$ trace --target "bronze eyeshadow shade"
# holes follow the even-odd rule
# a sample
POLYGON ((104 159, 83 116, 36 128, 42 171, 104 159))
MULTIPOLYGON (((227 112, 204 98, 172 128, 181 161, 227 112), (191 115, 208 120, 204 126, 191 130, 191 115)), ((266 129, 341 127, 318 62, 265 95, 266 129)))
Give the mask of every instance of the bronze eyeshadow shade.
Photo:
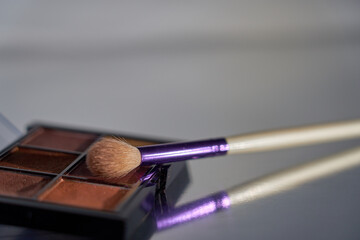
POLYGON ((32 134, 22 142, 22 145, 26 145, 39 147, 43 147, 61 150, 76 151, 80 152, 83 151, 91 145, 95 140, 99 136, 96 134, 86 133, 70 131, 53 129, 45 128, 41 128, 32 134))
POLYGON ((77 158, 78 154, 73 154, 51 151, 47 151, 35 149, 19 147, 15 147, 6 155, 0 159, 0 166, 10 167, 19 169, 40 171, 50 173, 59 173, 67 167, 71 163, 77 158))
POLYGON ((114 209, 116 205, 123 201, 131 190, 124 188, 117 187, 98 184, 94 184, 78 181, 69 180, 65 179, 61 179, 58 183, 38 198, 43 201, 68 205, 87 208, 109 211, 114 209))
POLYGON ((51 178, 38 175, 25 174, 14 172, 4 170, 0 170, 0 195, 3 195, 15 197, 32 197, 49 182, 50 182, 51 178))

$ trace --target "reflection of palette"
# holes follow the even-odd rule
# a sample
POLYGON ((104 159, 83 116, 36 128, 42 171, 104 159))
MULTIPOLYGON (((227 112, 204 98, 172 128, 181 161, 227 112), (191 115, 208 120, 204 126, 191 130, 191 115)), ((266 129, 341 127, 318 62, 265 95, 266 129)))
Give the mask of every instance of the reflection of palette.
MULTIPOLYGON (((88 170, 85 161, 87 148, 101 137, 114 136, 106 133, 83 131, 46 126, 36 126, 24 137, 15 143, 0 154, 0 208, 1 213, 0 218, 2 223, 14 224, 44 229, 94 236, 116 235, 120 239, 129 237, 139 228, 144 228, 148 231, 153 228, 146 226, 150 220, 149 209, 142 206, 149 206, 149 199, 156 199, 155 192, 163 192, 172 186, 177 189, 172 189, 169 198, 176 199, 188 182, 185 163, 179 163, 165 166, 141 166, 131 172, 126 176, 114 179, 106 179, 95 176, 88 170), (183 184, 170 184, 176 179, 182 177, 183 184), (8 214, 13 215, 18 217, 8 217, 8 214), (170 170, 171 174, 167 174, 170 170)), ((138 146, 152 144, 157 142, 132 138, 121 136, 124 140, 133 145, 138 146)))

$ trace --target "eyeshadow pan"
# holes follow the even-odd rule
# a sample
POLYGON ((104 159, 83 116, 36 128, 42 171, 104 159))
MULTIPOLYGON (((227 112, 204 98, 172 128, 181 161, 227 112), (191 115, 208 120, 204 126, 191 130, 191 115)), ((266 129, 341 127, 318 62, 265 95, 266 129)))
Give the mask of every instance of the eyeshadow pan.
POLYGON ((78 154, 72 154, 57 152, 41 150, 27 148, 17 147, 12 149, 9 154, 5 155, 0 161, 0 166, 12 167, 13 168, 31 170, 53 173, 59 173, 67 167, 71 163, 77 158, 78 154))
POLYGON ((52 149, 75 151, 79 151, 79 152, 83 151, 93 143, 99 135, 89 133, 85 133, 70 131, 61 130, 53 129, 41 128, 37 130, 22 142, 23 145, 27 145, 41 147, 54 148, 52 149))
POLYGON ((68 176, 72 176, 85 178, 89 179, 94 180, 97 182, 108 183, 119 185, 131 186, 131 185, 135 184, 141 180, 145 175, 151 167, 147 166, 142 166, 135 169, 123 177, 108 179, 94 176, 87 167, 85 160, 82 160, 74 169, 67 174, 68 176))
POLYGON ((15 197, 31 197, 35 195, 39 190, 49 182, 50 182, 51 178, 37 175, 33 175, 13 172, 10 171, 0 170, 0 195, 3 195, 15 197))
POLYGON ((90 183, 65 179, 61 179, 60 181, 49 190, 39 197, 39 200, 49 202, 79 207, 110 211, 114 209, 119 203, 126 199, 126 195, 131 191, 128 189, 111 186, 90 183))

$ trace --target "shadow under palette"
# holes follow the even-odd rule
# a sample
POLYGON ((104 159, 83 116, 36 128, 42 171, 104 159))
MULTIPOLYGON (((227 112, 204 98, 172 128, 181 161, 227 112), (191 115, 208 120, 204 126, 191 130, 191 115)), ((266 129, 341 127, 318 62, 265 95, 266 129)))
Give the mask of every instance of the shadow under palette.
MULTIPOLYGON (((119 239, 131 238, 137 231, 154 232, 153 224, 148 223, 151 219, 150 209, 144 205, 149 206, 149 199, 154 199, 150 204, 155 206, 156 195, 159 191, 163 192, 173 185, 178 189, 172 189, 170 198, 176 199, 188 183, 186 163, 169 164, 161 166, 141 166, 123 177, 111 179, 105 179, 92 175, 85 163, 87 149, 101 137, 119 137, 131 144, 137 146, 159 143, 159 141, 149 140, 125 136, 118 134, 89 131, 46 125, 33 125, 26 135, 1 152, 0 157, 0 212, 0 223, 17 225, 61 232, 84 235, 94 237, 115 236, 119 239), (182 178, 183 184, 170 184, 182 178)), ((143 238, 150 235, 145 233, 143 238)))

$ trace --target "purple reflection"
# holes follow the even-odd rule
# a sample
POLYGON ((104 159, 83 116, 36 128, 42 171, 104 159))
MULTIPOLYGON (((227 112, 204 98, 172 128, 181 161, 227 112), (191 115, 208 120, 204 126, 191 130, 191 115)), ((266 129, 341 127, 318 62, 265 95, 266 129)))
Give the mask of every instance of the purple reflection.
POLYGON ((156 220, 157 222, 157 227, 159 230, 172 227, 176 225, 188 222, 193 220, 198 219, 220 210, 228 208, 230 205, 230 201, 228 196, 226 192, 221 192, 211 196, 201 199, 185 205, 179 207, 175 209, 171 209, 168 213, 158 216, 156 220))
POLYGON ((176 143, 162 144, 158 145, 148 146, 139 147, 139 151, 141 152, 143 164, 150 164, 170 162, 186 160, 207 157, 222 155, 226 154, 229 149, 225 139, 221 138, 222 139, 216 139, 199 141, 176 143))
POLYGON ((148 173, 141 177, 141 182, 145 182, 149 180, 154 176, 154 172, 149 172, 151 173, 148 173))

